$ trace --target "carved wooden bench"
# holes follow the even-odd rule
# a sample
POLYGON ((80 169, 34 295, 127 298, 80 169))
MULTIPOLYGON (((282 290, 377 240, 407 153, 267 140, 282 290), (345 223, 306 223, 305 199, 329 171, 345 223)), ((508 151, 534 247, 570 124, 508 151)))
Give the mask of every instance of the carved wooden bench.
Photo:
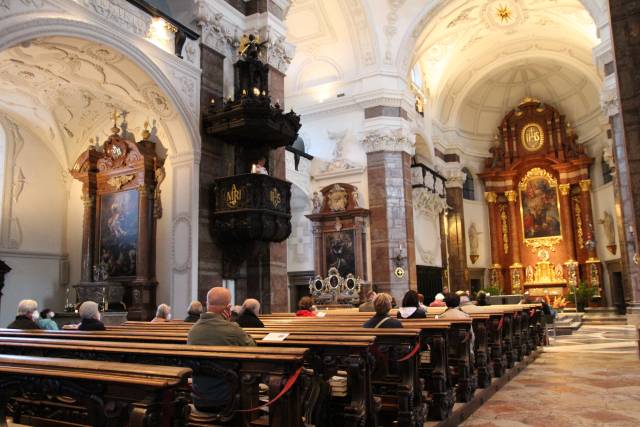
POLYGON ((13 404, 12 416, 15 423, 43 423, 46 418, 47 425, 70 425, 61 416, 68 415, 73 422, 95 426, 186 426, 189 413, 187 401, 177 392, 180 387, 185 387, 192 371, 187 368, 104 362, 84 360, 12 355, 0 355, 0 426, 6 426, 7 406, 11 400, 13 404), (26 403, 36 403, 28 414, 21 411, 26 403))

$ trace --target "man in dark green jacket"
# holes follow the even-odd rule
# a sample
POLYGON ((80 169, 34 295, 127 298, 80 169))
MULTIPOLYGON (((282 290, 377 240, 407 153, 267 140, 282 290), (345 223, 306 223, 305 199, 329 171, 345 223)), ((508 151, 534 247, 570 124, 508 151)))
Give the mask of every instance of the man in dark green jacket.
MULTIPOLYGON (((207 312, 200 315, 200 319, 194 324, 188 335, 188 345, 243 346, 256 346, 254 340, 249 336, 236 323, 228 321, 231 315, 231 295, 228 289, 220 287, 214 287, 207 293, 207 312)), ((200 411, 215 413, 220 413, 231 398, 228 386, 222 377, 217 377, 194 375, 193 380, 193 399, 195 407, 200 411)))

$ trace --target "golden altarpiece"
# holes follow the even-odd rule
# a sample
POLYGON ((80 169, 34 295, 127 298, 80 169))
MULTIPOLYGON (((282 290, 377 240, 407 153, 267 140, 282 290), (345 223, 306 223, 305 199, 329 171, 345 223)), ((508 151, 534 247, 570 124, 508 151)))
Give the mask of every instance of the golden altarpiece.
POLYGON ((594 160, 585 154, 572 127, 556 109, 535 99, 526 98, 505 116, 500 126, 484 170, 480 175, 485 184, 485 198, 488 203, 492 262, 490 270, 490 283, 501 288, 504 293, 520 294, 528 291, 531 296, 554 295, 566 295, 570 288, 583 281, 599 290, 601 285, 601 265, 596 253, 591 198, 591 181, 589 177, 589 167, 594 160))

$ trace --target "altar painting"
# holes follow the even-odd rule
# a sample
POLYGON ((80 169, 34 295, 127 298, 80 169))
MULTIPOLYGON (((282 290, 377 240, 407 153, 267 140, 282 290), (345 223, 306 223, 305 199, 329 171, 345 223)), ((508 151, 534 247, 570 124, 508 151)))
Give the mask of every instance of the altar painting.
POLYGON ((539 172, 532 169, 520 186, 520 194, 523 230, 525 239, 533 239, 555 237, 561 236, 560 218, 557 187, 551 177, 543 170, 539 176, 531 176, 534 171, 539 172))
POLYGON ((325 244, 326 264, 326 269, 335 268, 337 269, 341 277, 345 277, 350 273, 355 274, 354 234, 354 230, 345 230, 337 232, 326 233, 324 237, 325 244))
POLYGON ((137 190, 128 190, 119 192, 102 195, 100 206, 100 247, 99 251, 100 257, 99 262, 104 263, 110 276, 114 277, 127 276, 136 276, 136 261, 138 237, 138 217, 139 195, 137 190))

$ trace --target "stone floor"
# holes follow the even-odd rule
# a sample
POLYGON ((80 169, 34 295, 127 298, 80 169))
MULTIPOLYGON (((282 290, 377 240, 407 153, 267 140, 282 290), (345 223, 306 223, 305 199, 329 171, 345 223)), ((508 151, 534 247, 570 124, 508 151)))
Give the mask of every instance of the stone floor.
POLYGON ((561 426, 598 426, 635 427, 640 426, 640 365, 635 328, 624 326, 584 326, 570 336, 558 336, 537 359, 484 404, 461 425, 478 427, 561 426))

